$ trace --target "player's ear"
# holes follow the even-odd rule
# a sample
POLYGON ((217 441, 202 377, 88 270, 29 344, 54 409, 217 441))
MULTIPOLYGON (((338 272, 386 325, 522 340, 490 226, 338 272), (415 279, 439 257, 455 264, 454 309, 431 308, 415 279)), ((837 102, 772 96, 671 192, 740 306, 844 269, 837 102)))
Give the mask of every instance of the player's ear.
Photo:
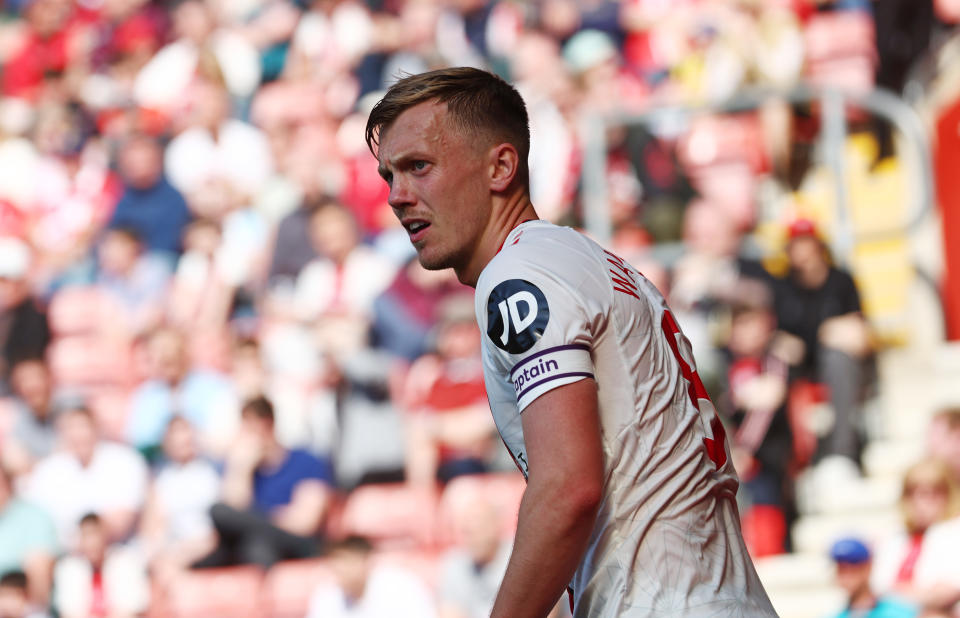
POLYGON ((520 158, 516 148, 511 144, 505 142, 492 147, 489 152, 489 173, 490 187, 492 191, 501 192, 506 190, 517 176, 519 169, 520 158))

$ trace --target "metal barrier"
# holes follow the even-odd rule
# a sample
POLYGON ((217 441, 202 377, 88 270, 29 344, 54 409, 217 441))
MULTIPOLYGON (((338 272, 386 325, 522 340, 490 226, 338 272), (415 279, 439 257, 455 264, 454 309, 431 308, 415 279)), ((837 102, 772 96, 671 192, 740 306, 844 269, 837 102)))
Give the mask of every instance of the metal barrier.
MULTIPOLYGON (((596 238, 608 243, 613 232, 609 214, 606 181, 607 142, 606 135, 607 128, 641 125, 651 128, 684 121, 696 115, 733 113, 755 109, 770 99, 779 99, 793 104, 819 102, 823 128, 819 136, 821 153, 835 180, 836 224, 830 235, 834 256, 846 263, 855 244, 902 236, 905 229, 915 228, 932 208, 935 199, 931 159, 925 130, 915 111, 896 95, 880 89, 865 93, 845 92, 841 90, 800 87, 787 92, 760 90, 745 90, 723 104, 660 107, 638 114, 621 113, 585 117, 580 128, 581 137, 585 146, 582 177, 585 228, 596 238), (889 122, 906 138, 897 154, 909 177, 919 180, 917 190, 909 195, 908 215, 904 225, 858 235, 851 224, 847 188, 845 184, 843 149, 847 133, 847 105, 865 109, 889 122)), ((677 254, 678 247, 660 246, 655 251, 666 255, 677 254)))

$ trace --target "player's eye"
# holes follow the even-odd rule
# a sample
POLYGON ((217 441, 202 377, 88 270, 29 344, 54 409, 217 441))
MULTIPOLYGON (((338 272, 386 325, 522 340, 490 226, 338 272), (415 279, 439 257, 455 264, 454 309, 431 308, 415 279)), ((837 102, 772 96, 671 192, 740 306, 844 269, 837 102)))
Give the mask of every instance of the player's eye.
POLYGON ((413 170, 418 171, 423 171, 428 165, 426 161, 421 160, 417 160, 412 163, 413 170))

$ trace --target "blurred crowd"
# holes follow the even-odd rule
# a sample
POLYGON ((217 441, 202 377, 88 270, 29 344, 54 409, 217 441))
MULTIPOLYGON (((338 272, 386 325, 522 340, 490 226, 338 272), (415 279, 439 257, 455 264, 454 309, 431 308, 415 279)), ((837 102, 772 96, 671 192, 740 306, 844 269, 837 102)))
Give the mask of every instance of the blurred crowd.
MULTIPOLYGON (((448 272, 424 271, 390 210, 362 131, 370 106, 399 75, 452 65, 484 66, 515 82, 531 109, 531 197, 544 219, 581 226, 581 120, 588 114, 720 102, 746 87, 784 89, 799 83, 902 89, 907 65, 945 25, 911 2, 693 0, 5 0, 0 30, 0 617, 188 615, 216 595, 212 588, 185 602, 189 574, 244 565, 265 569, 323 555, 323 566, 295 585, 316 592, 284 611, 243 607, 251 589, 235 584, 225 600, 228 615, 485 616, 508 558, 514 509, 523 485, 497 438, 486 402, 471 294, 448 272)), ((864 436, 861 408, 872 392, 875 345, 851 274, 833 264, 823 230, 788 198, 815 164, 806 156, 818 113, 781 104, 745 114, 701 117, 684 133, 636 128, 612 135, 607 168, 615 246, 669 296, 725 421, 742 483, 744 529, 755 556, 787 551, 796 508, 792 480, 803 467, 828 461, 857 475, 864 436), (742 248, 761 221, 780 223, 785 256, 778 270, 742 248), (650 246, 682 241, 684 255, 668 263, 651 258, 650 246)), ((950 475, 930 463, 904 489, 907 529, 897 555, 884 553, 884 591, 922 577, 918 535, 956 511, 910 514, 915 494, 930 498, 960 476, 960 419, 945 412, 936 452, 950 460, 950 475)), ((890 154, 889 136, 871 126, 877 160, 890 154)))

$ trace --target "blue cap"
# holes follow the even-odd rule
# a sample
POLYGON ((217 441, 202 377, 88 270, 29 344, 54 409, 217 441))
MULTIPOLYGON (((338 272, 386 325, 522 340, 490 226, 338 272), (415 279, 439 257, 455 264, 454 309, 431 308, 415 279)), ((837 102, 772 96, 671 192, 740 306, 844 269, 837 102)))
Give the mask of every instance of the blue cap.
POLYGON ((858 539, 850 537, 841 539, 835 542, 831 548, 830 553, 831 558, 837 563, 854 564, 861 564, 869 560, 871 556, 870 551, 866 545, 858 539))

